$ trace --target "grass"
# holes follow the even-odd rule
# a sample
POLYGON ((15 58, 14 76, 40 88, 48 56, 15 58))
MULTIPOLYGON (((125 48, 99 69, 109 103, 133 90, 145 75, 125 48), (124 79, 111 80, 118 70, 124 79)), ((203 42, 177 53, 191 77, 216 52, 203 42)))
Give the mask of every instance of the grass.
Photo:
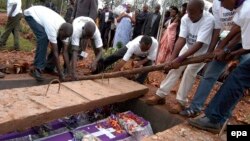
MULTIPOLYGON (((20 38, 19 40, 20 44, 20 48, 22 52, 23 51, 29 52, 33 50, 35 46, 35 44, 31 42, 32 41, 26 39, 21 36, 21 32, 20 34, 20 38)), ((12 50, 13 48, 14 43, 13 38, 13 34, 10 34, 10 35, 6 43, 6 46, 7 50, 12 50)), ((2 26, 1 25, 0 29, 1 35, 4 31, 4 27, 2 26)))

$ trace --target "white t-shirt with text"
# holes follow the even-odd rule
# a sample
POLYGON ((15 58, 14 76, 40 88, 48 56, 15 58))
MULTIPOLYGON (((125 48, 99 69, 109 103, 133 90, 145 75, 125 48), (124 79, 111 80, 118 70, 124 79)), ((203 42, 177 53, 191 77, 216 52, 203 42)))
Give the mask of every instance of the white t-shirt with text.
POLYGON ((249 13, 250 15, 250 0, 245 0, 245 2, 240 7, 236 9, 236 13, 233 19, 234 23, 241 27, 241 31, 242 45, 244 49, 249 50, 250 48, 250 18, 249 13))
POLYGON ((126 53, 123 58, 124 61, 127 61, 134 55, 141 57, 147 57, 149 60, 154 61, 156 60, 157 53, 158 47, 158 42, 154 37, 150 37, 152 38, 152 44, 150 48, 147 52, 142 52, 140 48, 140 42, 143 36, 141 36, 143 35, 139 36, 133 40, 129 42, 126 46, 128 49, 126 53))
MULTIPOLYGON (((57 44, 57 39, 58 31, 62 24, 66 22, 65 21, 59 14, 48 8, 43 6, 32 6, 24 11, 24 15, 26 16, 30 16, 34 18, 34 20, 42 26, 43 26, 50 42, 56 44, 57 44)), ((68 40, 63 41, 66 42, 68 42, 68 40)))
POLYGON ((221 29, 222 31, 224 30, 228 30, 228 32, 231 28, 233 24, 233 18, 235 14, 235 10, 231 11, 221 6, 221 2, 217 0, 214 0, 213 3, 213 8, 212 6, 213 13, 215 20, 215 29, 221 29))
MULTIPOLYGON (((72 37, 72 45, 77 46, 79 46, 80 39, 82 35, 82 29, 85 25, 87 22, 91 22, 95 23, 92 18, 82 16, 77 18, 73 21, 73 29, 74 29, 72 37)), ((103 46, 103 43, 101 38, 101 34, 97 26, 96 25, 96 29, 94 34, 92 38, 94 41, 96 48, 99 48, 103 46)))
POLYGON ((203 43, 202 49, 198 50, 205 53, 206 52, 211 41, 211 39, 214 27, 214 18, 211 14, 204 10, 202 18, 198 21, 199 22, 194 23, 191 21, 187 14, 181 19, 181 23, 179 37, 182 37, 186 39, 186 43, 185 47, 190 48, 197 42, 199 42, 203 43))

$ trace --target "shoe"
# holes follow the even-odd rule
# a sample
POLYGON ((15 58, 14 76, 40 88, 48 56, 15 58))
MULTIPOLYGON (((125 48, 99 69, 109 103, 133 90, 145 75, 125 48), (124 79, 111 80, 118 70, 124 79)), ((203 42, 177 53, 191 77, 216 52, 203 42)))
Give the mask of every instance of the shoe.
POLYGON ((188 122, 190 125, 200 129, 208 131, 214 133, 218 134, 220 131, 222 127, 223 126, 219 123, 215 123, 211 122, 209 118, 205 116, 204 117, 193 119, 188 119, 188 122))
POLYGON ((173 114, 178 114, 183 110, 185 109, 185 106, 180 103, 181 102, 176 101, 172 103, 168 106, 169 111, 168 109, 168 111, 173 114))
POLYGON ((55 69, 50 69, 52 68, 45 67, 43 71, 43 73, 46 73, 52 75, 58 76, 58 73, 59 72, 55 71, 55 69))
POLYGON ((20 51, 20 47, 14 47, 15 52, 16 51, 20 51))
POLYGON ((186 108, 186 109, 180 112, 179 114, 186 117, 194 117, 198 116, 200 112, 194 110, 190 108, 186 108))
POLYGON ((146 104, 151 105, 161 105, 165 104, 165 98, 161 98, 161 97, 157 95, 153 95, 155 96, 152 96, 147 99, 146 98, 146 102, 145 100, 146 104))
POLYGON ((5 76, 5 74, 1 72, 0 73, 0 78, 4 78, 5 76))
POLYGON ((38 69, 33 69, 35 70, 31 70, 30 75, 35 78, 38 82, 44 81, 44 79, 41 74, 41 71, 38 69))

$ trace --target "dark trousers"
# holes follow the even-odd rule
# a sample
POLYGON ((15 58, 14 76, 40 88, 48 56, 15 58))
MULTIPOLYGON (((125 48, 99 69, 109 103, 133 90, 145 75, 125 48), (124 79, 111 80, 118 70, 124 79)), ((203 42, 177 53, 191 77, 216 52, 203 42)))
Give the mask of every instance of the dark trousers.
MULTIPOLYGON (((98 66, 102 68, 99 69, 99 71, 103 71, 109 66, 121 59, 123 58, 123 57, 126 53, 128 49, 127 47, 122 47, 122 48, 115 52, 115 53, 108 57, 103 60, 102 65, 100 65, 98 66)), ((136 81, 142 84, 143 84, 145 80, 147 77, 148 73, 143 73, 139 75, 136 79, 136 81)), ((142 66, 148 66, 152 65, 152 61, 149 61, 147 62, 142 66)), ((145 59, 145 57, 144 57, 140 59, 145 59)))
POLYGON ((36 37, 36 40, 37 46, 35 54, 34 65, 36 68, 41 70, 44 69, 46 63, 46 59, 47 49, 49 41, 47 35, 43 26, 42 26, 33 19, 33 17, 29 16, 25 16, 25 19, 34 33, 36 37))
POLYGON ((105 23, 100 27, 102 27, 101 30, 101 36, 103 43, 103 47, 106 48, 107 48, 109 39, 110 25, 108 25, 105 23))
POLYGON ((238 66, 229 76, 220 89, 211 101, 207 108, 205 112, 206 116, 213 122, 218 123, 224 123, 226 119, 230 116, 231 116, 231 113, 235 106, 243 96, 244 95, 244 91, 248 88, 250 88, 250 63, 250 59, 248 59, 248 60, 238 66))
POLYGON ((112 47, 113 45, 113 41, 115 33, 116 30, 114 29, 115 30, 110 30, 110 35, 109 46, 112 47))
POLYGON ((18 14, 14 17, 12 17, 8 20, 5 28, 5 32, 1 35, 0 42, 1 45, 5 45, 8 38, 11 32, 13 34, 14 38, 14 48, 18 48, 20 47, 19 40, 20 23, 21 17, 22 19, 22 14, 20 13, 18 14))

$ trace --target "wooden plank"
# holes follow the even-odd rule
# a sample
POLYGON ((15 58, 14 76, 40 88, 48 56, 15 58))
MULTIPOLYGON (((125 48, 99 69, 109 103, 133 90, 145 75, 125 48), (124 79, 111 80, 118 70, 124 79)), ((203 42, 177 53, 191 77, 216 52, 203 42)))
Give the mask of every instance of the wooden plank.
POLYGON ((58 84, 52 84, 46 96, 45 96, 47 85, 32 87, 14 89, 4 90, 0 90, 0 134, 2 134, 18 130, 22 130, 30 127, 37 126, 50 121, 67 116, 92 109, 98 107, 138 97, 144 94, 148 91, 147 87, 134 82, 128 80, 124 78, 115 78, 109 80, 109 84, 107 80, 83 81, 62 83, 60 91, 58 93, 58 84))

